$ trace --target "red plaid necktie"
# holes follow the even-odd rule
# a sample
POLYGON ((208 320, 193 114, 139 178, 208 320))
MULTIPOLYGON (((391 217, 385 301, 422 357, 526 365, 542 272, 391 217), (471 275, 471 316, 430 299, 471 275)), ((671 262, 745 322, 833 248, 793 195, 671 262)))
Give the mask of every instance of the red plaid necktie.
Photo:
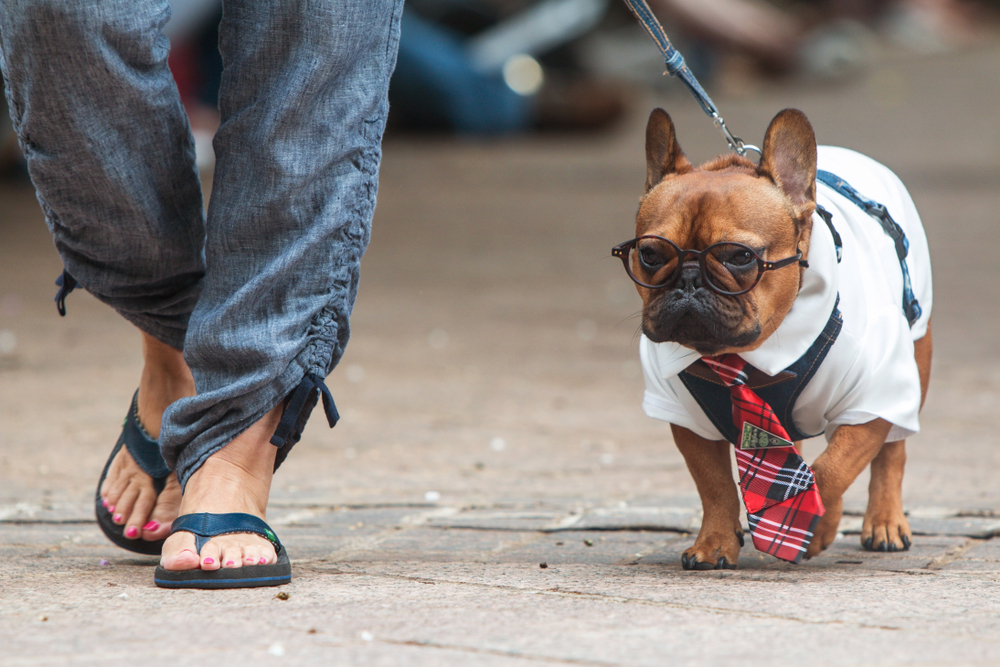
POLYGON ((825 511, 815 484, 813 472, 791 444, 791 439, 770 406, 746 385, 745 361, 734 353, 717 357, 703 357, 703 361, 718 374, 731 391, 734 424, 740 432, 740 445, 735 449, 740 475, 740 485, 754 545, 758 550, 790 562, 799 563, 809 544, 816 524, 825 511), (751 438, 751 442, 743 442, 745 436, 751 438), (747 423, 758 429, 746 428, 747 423), (764 445, 760 448, 742 448, 764 445))

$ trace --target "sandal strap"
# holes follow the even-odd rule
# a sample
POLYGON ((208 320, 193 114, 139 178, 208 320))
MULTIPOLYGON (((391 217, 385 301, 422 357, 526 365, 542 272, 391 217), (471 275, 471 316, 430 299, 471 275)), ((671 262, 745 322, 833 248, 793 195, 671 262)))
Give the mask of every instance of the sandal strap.
POLYGON ((155 480, 163 480, 170 474, 170 470, 163 458, 157 441, 151 438, 141 425, 137 416, 137 410, 138 390, 137 390, 123 425, 123 429, 119 440, 124 443, 133 459, 140 468, 155 480))
POLYGON ((276 535, 265 521, 253 515, 244 513, 225 513, 221 514, 207 513, 196 513, 179 516, 172 523, 171 534, 181 531, 189 532, 195 535, 196 545, 199 555, 203 546, 213 537, 221 535, 237 533, 252 533, 266 539, 274 545, 276 553, 280 553, 282 548, 280 541, 276 535))

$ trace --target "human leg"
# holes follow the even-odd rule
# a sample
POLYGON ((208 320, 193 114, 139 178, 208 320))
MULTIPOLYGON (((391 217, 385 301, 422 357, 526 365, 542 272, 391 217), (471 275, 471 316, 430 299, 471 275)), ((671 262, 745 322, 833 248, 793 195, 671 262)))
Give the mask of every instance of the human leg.
MULTIPOLYGON (((122 448, 112 461, 99 490, 104 505, 112 515, 113 523, 125 527, 123 533, 127 539, 163 540, 169 533, 172 520, 177 516, 181 498, 180 487, 175 474, 168 475, 164 489, 157 494, 149 474, 142 470, 126 449, 122 448)), ((174 400, 195 394, 194 381, 180 351, 157 340, 148 334, 142 333, 144 364, 136 399, 139 421, 150 438, 158 439, 163 412, 174 400)))
MULTIPOLYGON (((320 6, 284 2, 262 3, 231 0, 225 4, 219 39, 224 65, 220 102, 221 124, 215 140, 217 162, 207 226, 206 254, 207 268, 203 295, 192 315, 184 352, 198 385, 199 395, 175 402, 165 413, 161 441, 165 457, 186 489, 180 512, 243 512, 264 518, 261 504, 217 492, 217 464, 207 464, 220 455, 237 461, 247 487, 256 486, 263 445, 267 443, 268 476, 287 455, 317 399, 315 388, 339 361, 349 334, 348 320, 357 290, 359 262, 368 240, 376 193, 381 138, 387 111, 386 93, 398 43, 400 0, 353 0, 320 6)), ((181 553, 195 551, 192 534, 179 532, 166 541, 162 563, 169 570, 200 565, 181 553)), ((267 542, 250 535, 240 536, 241 549, 256 548, 274 558, 267 542)), ((223 567, 238 567, 242 559, 224 557, 223 567)))
MULTIPOLYGON (((0 4, 0 58, 11 115, 48 226, 69 275, 140 329, 144 338, 145 365, 139 391, 138 420, 155 437, 166 404, 194 390, 180 354, 189 316, 200 291, 204 229, 201 192, 187 120, 166 62, 169 45, 159 32, 170 15, 166 0, 71 2, 67 0, 6 0, 0 4)), ((167 483, 171 490, 157 499, 150 476, 137 467, 126 449, 121 450, 110 466, 101 491, 127 535, 153 540, 164 538, 177 507, 179 490, 175 480, 167 483)))

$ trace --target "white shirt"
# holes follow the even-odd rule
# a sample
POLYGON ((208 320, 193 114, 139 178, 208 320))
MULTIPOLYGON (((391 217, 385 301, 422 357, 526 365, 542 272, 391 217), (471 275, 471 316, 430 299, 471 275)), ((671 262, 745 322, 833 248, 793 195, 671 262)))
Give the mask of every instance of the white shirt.
MULTIPOLYGON (((772 336, 756 350, 739 355, 750 364, 771 376, 780 372, 804 355, 826 325, 839 293, 844 325, 826 358, 796 402, 792 414, 796 427, 805 434, 825 432, 828 441, 838 426, 865 423, 880 417, 894 425, 886 441, 900 440, 919 432, 920 383, 912 343, 925 335, 932 308, 931 269, 927 242, 917 211, 903 184, 888 168, 863 155, 847 149, 823 146, 818 149, 818 169, 829 171, 850 183, 863 197, 884 204, 909 241, 907 263, 914 293, 923 312, 911 329, 902 310, 902 277, 894 243, 874 218, 824 184, 817 182, 817 202, 833 215, 833 223, 843 242, 843 261, 838 265, 833 237, 819 214, 814 215, 808 267, 804 272, 801 290, 786 318, 772 336)), ((643 406, 646 415, 681 426, 713 441, 724 439, 677 376, 700 356, 692 350, 673 342, 655 343, 642 335, 639 347, 646 385, 643 406)))

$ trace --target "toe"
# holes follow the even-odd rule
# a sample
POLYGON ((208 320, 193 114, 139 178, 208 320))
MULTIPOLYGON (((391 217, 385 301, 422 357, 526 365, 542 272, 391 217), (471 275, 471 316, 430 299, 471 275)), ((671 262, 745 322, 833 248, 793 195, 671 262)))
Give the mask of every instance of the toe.
POLYGON ((156 502, 156 494, 154 489, 148 487, 140 490, 126 522, 125 536, 130 539, 137 539, 141 534, 149 520, 149 516, 156 502))
POLYGON ((118 482, 119 474, 119 468, 118 464, 121 453, 121 451, 112 462, 108 469, 100 488, 100 495, 107 501, 112 494, 117 495, 120 490, 118 482))
MULTIPOLYGON (((134 480, 125 488, 115 505, 113 520, 117 524, 124 525, 131 516, 143 489, 144 485, 134 480)), ((139 526, 146 522, 143 521, 139 526)))
POLYGON ((108 501, 108 505, 116 505, 129 483, 133 475, 137 471, 141 472, 135 464, 127 450, 123 447, 112 462, 101 486, 101 496, 108 501))
POLYGON ((256 562, 259 564, 271 564, 275 562, 277 558, 275 550, 272 543, 255 534, 242 534, 241 536, 244 540, 245 545, 252 545, 256 548, 258 557, 256 562))
POLYGON ((197 552, 193 535, 186 532, 177 532, 167 538, 163 548, 161 559, 161 565, 164 569, 174 571, 199 569, 199 556, 197 552))
POLYGON ((154 541, 166 538, 169 534, 173 520, 178 517, 181 495, 180 488, 176 481, 176 477, 172 473, 162 492, 156 497, 155 504, 147 519, 147 523, 143 525, 142 537, 147 540, 154 541))
POLYGON ((258 564, 262 556, 260 548, 255 544, 251 544, 244 547, 243 552, 243 563, 246 565, 251 565, 258 564))
POLYGON ((116 485, 108 488, 105 492, 102 493, 102 503, 109 512, 115 512, 117 504, 118 504, 124 490, 124 487, 120 487, 116 485))
POLYGON ((226 568, 239 568, 243 566, 244 550, 238 545, 228 544, 223 546, 220 557, 221 567, 226 568))
POLYGON ((737 563, 730 563, 726 557, 723 556, 718 559, 718 561, 716 565, 716 569, 737 569, 737 563))
POLYGON ((220 561, 221 551, 220 547, 214 539, 202 547, 200 555, 200 565, 201 569, 209 571, 221 568, 220 561))

